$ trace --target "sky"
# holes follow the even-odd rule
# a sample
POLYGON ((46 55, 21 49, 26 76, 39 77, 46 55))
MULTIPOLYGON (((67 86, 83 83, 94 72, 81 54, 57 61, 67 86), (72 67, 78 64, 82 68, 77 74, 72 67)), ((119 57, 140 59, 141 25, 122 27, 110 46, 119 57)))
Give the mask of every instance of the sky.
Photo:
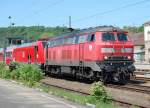
POLYGON ((10 23, 15 23, 14 27, 15 26, 37 26, 35 25, 44 26, 48 26, 52 27, 59 26, 68 26, 69 18, 70 15, 71 17, 72 23, 72 27, 75 28, 83 28, 99 26, 104 25, 111 25, 120 27, 127 26, 138 26, 148 21, 150 21, 150 0, 0 0, 0 27, 6 27, 10 26, 10 23), (8 16, 11 16, 11 19, 8 18, 8 16))

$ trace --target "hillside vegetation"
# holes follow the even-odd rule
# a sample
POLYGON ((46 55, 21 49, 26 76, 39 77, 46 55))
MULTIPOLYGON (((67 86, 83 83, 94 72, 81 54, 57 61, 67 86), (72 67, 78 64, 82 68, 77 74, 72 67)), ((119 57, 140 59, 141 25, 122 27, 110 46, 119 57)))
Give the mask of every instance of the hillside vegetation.
POLYGON ((144 26, 143 25, 141 26, 137 26, 139 27, 133 26, 124 26, 123 29, 129 32, 134 33, 144 32, 144 26))
POLYGON ((56 36, 62 33, 68 32, 68 28, 66 27, 58 27, 60 26, 55 27, 51 27, 37 26, 32 26, 28 27, 22 26, 18 26, 20 27, 4 27, 6 28, 1 27, 0 30, 0 47, 3 47, 7 40, 5 39, 8 37, 21 37, 25 39, 29 39, 36 40, 40 38, 45 38, 53 36, 56 36))

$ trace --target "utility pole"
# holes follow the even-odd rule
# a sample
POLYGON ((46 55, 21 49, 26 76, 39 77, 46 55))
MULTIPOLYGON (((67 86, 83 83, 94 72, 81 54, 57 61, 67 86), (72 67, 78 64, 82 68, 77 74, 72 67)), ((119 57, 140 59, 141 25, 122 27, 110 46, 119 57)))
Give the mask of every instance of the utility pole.
POLYGON ((71 23, 72 25, 71 16, 69 16, 69 31, 73 32, 71 31, 75 30, 73 29, 71 23))
POLYGON ((69 16, 69 28, 71 28, 71 16, 69 16))
POLYGON ((13 17, 9 16, 8 15, 8 19, 10 20, 10 27, 11 25, 11 18, 13 17))
POLYGON ((7 44, 8 43, 7 40, 8 36, 9 38, 9 30, 11 27, 11 18, 13 17, 9 16, 8 17, 9 21, 10 21, 7 29, 7 33, 6 34, 7 38, 5 37, 4 40, 4 55, 3 59, 4 63, 6 60, 6 56, 7 44))

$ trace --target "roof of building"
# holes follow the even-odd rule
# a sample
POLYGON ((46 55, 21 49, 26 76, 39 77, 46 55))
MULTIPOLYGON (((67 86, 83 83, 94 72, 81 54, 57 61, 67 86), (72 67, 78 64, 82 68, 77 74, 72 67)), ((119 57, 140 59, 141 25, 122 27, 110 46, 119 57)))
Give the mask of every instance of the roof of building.
POLYGON ((146 21, 148 22, 144 23, 144 26, 146 26, 150 25, 150 21, 146 21))
POLYGON ((140 33, 129 33, 130 38, 131 38, 134 43, 134 45, 139 46, 144 45, 144 33, 142 32, 140 33))

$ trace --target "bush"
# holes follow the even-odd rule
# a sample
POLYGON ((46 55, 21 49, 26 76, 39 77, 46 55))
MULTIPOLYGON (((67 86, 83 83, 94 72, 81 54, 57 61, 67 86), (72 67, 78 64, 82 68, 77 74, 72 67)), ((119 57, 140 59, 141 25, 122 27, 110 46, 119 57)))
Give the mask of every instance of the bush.
POLYGON ((42 72, 38 67, 38 66, 31 64, 20 64, 16 70, 14 70, 18 73, 19 71, 19 77, 17 77, 18 79, 26 83, 31 86, 35 84, 33 83, 39 82, 43 77, 43 73, 42 72))
POLYGON ((13 71, 14 69, 18 68, 21 63, 15 62, 11 62, 9 66, 10 71, 13 71))
POLYGON ((90 93, 91 97, 89 101, 92 103, 99 102, 103 102, 107 103, 110 102, 110 96, 109 96, 104 88, 103 84, 100 82, 96 82, 98 83, 93 83, 91 90, 91 95, 90 93))
POLYGON ((4 63, 1 62, 0 65, 0 77, 3 78, 17 80, 19 80, 28 85, 28 86, 32 86, 36 84, 36 82, 38 82, 43 78, 43 74, 42 72, 37 65, 30 64, 20 63, 15 63, 15 62, 10 65, 15 66, 15 67, 16 68, 12 69, 9 70, 8 66, 4 63))
POLYGON ((16 69, 17 70, 12 70, 10 73, 10 78, 15 80, 19 80, 20 74, 20 72, 16 69))
POLYGON ((0 62, 0 77, 2 78, 9 79, 10 78, 10 74, 9 70, 7 66, 4 62, 0 62))
POLYGON ((0 77, 4 76, 3 75, 3 70, 5 69, 6 65, 4 62, 0 62, 0 77))

